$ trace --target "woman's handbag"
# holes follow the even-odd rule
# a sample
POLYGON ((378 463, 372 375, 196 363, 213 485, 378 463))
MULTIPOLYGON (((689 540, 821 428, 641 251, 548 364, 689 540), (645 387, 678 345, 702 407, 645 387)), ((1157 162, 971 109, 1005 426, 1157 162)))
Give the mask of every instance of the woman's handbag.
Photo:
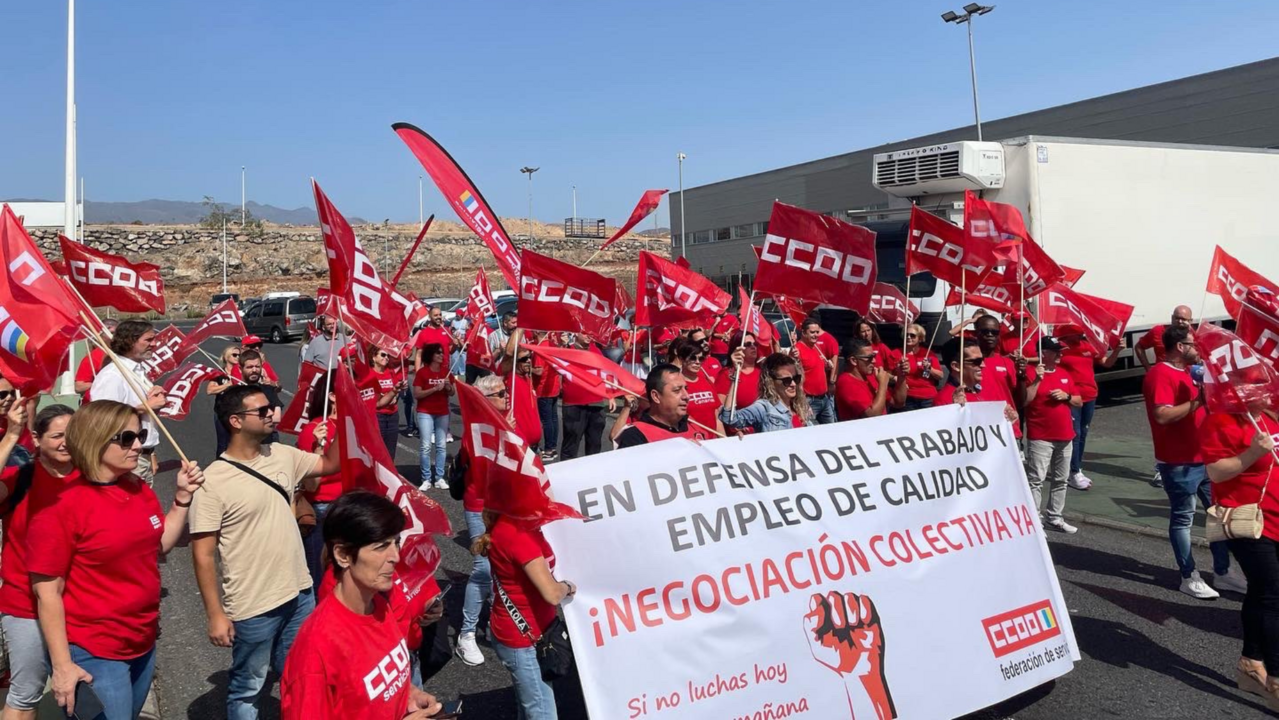
POLYGON ((505 592, 495 576, 493 580, 497 595, 519 631, 532 640, 543 679, 547 682, 552 682, 569 675, 573 668, 574 658, 566 624, 559 615, 546 627, 540 638, 533 638, 529 630, 530 626, 518 608, 505 592))
POLYGON ((1259 503, 1265 496, 1274 468, 1273 461, 1263 486, 1258 503, 1243 505, 1236 507, 1225 507, 1215 504, 1206 510, 1205 534, 1209 542, 1216 542, 1233 539, 1259 539, 1262 535, 1264 524, 1264 517, 1259 503))

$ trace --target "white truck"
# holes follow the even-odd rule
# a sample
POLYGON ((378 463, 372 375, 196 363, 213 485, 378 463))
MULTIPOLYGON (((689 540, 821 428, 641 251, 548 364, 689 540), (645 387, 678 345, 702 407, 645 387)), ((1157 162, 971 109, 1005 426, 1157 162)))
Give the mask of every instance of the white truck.
MULTIPOLYGON (((1279 236, 1272 207, 1279 195, 1279 150, 1029 136, 995 142, 959 142, 875 155, 874 185, 890 195, 911 199, 917 206, 962 225, 964 189, 980 192, 984 199, 1013 205, 1022 211, 1030 233, 1058 263, 1087 271, 1075 287, 1082 292, 1135 306, 1127 331, 1129 347, 1153 325, 1167 322, 1175 305, 1186 304, 1207 321, 1228 319, 1220 298, 1203 293, 1216 245, 1266 277, 1279 278, 1279 236)), ((960 308, 943 308, 949 286, 922 273, 912 277, 910 293, 925 320, 949 326, 960 321, 960 308)), ((884 223, 866 223, 880 230, 880 274, 900 267, 904 256, 906 208, 897 233, 884 232, 884 223)), ((1127 349, 1109 377, 1137 374, 1141 369, 1127 349)), ((858 223, 856 211, 848 219, 858 223)))

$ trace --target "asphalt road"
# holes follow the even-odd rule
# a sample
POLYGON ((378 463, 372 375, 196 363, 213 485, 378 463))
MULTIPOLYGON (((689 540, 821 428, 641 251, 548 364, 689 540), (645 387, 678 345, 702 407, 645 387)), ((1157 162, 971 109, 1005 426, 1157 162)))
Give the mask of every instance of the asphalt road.
MULTIPOLYGON (((1050 545, 1084 659, 1065 677, 971 717, 1058 720, 1078 718, 1267 718, 1264 703, 1233 688, 1233 665, 1240 651, 1239 596, 1229 596, 1205 603, 1177 593, 1178 579, 1166 541, 1085 525, 1077 536, 1050 535, 1050 545)), ((164 590, 158 664, 158 692, 163 717, 201 720, 225 717, 224 703, 230 652, 209 645, 204 616, 193 574, 189 551, 184 544, 172 552, 163 568, 164 590)), ((438 668, 429 668, 425 688, 443 698, 465 696, 467 717, 500 719, 516 717, 510 678, 482 640, 486 663, 470 668, 455 659, 438 668)), ((1139 401, 1139 385, 1131 382, 1107 390, 1092 428, 1093 436, 1147 437, 1144 413, 1139 401)), ((437 491, 457 531, 452 542, 442 541, 442 573, 455 583, 446 600, 450 642, 460 622, 462 594, 470 564, 460 503, 437 491)), ((204 464, 213 458, 214 441, 211 399, 201 394, 188 421, 169 425, 187 453, 204 464)), ((297 344, 267 347, 268 358, 290 389, 296 376, 297 344)), ((402 474, 412 478, 417 471, 416 439, 402 438, 396 460, 402 474)), ((561 688, 560 717, 570 720, 586 717, 575 689, 561 688)), ((173 490, 171 470, 160 476, 155 486, 167 503, 173 490)), ((262 702, 262 718, 278 718, 278 701, 270 698, 262 702)), ((216 357, 222 344, 211 342, 205 348, 216 357)), ((1211 565, 1205 552, 1199 550, 1201 568, 1211 565)), ((919 662, 913 671, 927 673, 927 663, 919 662)))

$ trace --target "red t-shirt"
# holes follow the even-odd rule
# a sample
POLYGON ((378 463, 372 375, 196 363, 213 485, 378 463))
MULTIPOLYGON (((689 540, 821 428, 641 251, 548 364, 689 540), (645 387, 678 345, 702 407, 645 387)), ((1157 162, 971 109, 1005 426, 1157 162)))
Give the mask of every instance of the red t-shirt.
MULTIPOLYGON (((533 639, 540 638, 544 629, 552 622, 556 615, 556 607, 546 602, 524 569, 525 565, 539 557, 545 557, 552 570, 555 563, 554 555, 540 530, 529 531, 521 528, 504 516, 499 516, 491 531, 491 542, 489 556, 494 585, 499 584, 528 623, 528 631, 533 639)), ((508 647, 517 648, 531 647, 534 641, 520 632, 495 591, 491 614, 490 628, 494 637, 508 647)))
POLYGON ((542 430, 541 421, 537 406, 537 397, 530 380, 517 374, 514 378, 513 385, 510 374, 506 379, 506 384, 509 390, 513 389, 513 393, 508 395, 508 400, 513 411, 514 419, 514 429, 530 447, 535 446, 542 439, 542 430))
MULTIPOLYGON (((1279 481, 1269 483, 1263 499, 1261 492, 1276 463, 1271 453, 1266 453, 1237 476, 1227 481, 1212 484, 1212 497, 1214 502, 1225 507, 1235 507, 1259 502, 1263 513, 1263 536, 1279 542, 1279 481)), ((1207 416, 1199 430, 1199 443, 1205 464, 1240 455, 1248 448, 1257 429, 1242 415, 1215 413, 1207 416)), ((1263 430, 1279 441, 1279 424, 1263 414, 1256 420, 1263 430)))
MULTIPOLYGON (((441 363, 439 371, 433 371, 429 365, 424 365, 419 369, 414 378, 414 386, 424 389, 441 386, 452 381, 447 363, 441 363)), ((446 415, 450 412, 447 392, 442 390, 417 400, 416 412, 434 415, 446 415)))
MULTIPOLYGON (((756 369, 749 373, 742 373, 736 392, 737 408, 744 408, 755 402, 758 398, 759 392, 758 379, 760 370, 756 369)), ((727 402, 729 392, 732 390, 733 376, 734 371, 732 365, 722 369, 715 381, 715 390, 718 395, 724 395, 727 402)))
POLYGON ((862 379, 857 378, 850 372, 843 372, 837 377, 835 392, 836 413, 838 420, 843 421, 864 418, 867 410, 874 404, 875 396, 878 390, 878 380, 873 377, 862 379))
MULTIPOLYGON (((982 380, 983 394, 989 399, 1002 399, 1016 409, 1017 405, 1015 393, 1017 382, 1017 373, 1016 364, 1012 359, 996 354, 986 357, 983 367, 982 380)), ((1021 423, 1013 423, 1014 437, 1018 439, 1022 437, 1021 423)), ((1027 366, 1027 383, 1033 382, 1035 377, 1035 368, 1027 366)), ((946 388, 942 388, 938 396, 946 393, 946 388)))
POLYGON ((361 398, 369 404, 369 409, 381 414, 392 415, 397 414, 398 401, 381 408, 375 407, 382 394, 393 391, 399 379, 399 373, 389 368, 380 372, 368 367, 360 378, 357 386, 360 391, 361 398))
POLYGON ((700 424, 708 428, 715 429, 719 411, 721 406, 718 397, 715 386, 703 373, 699 373, 698 379, 687 382, 688 402, 688 416, 689 420, 700 424))
POLYGON ((713 383, 723 369, 723 365, 713 357, 708 356, 703 360, 701 372, 704 377, 713 383))
MULTIPOLYGON (((0 564, 0 613, 28 619, 36 619, 36 605, 27 568, 28 546, 28 530, 32 519, 36 514, 53 505, 66 485, 80 475, 76 470, 64 478, 53 477, 37 459, 34 463, 34 472, 30 489, 16 508, 10 509, 8 500, 5 501, 4 528, 0 564)), ((5 468, 0 478, 11 498, 17 486, 19 467, 5 468)))
POLYGON ((1031 440, 1059 442, 1073 440, 1075 436, 1069 400, 1057 401, 1050 397, 1052 390, 1061 390, 1072 396, 1077 395, 1078 391, 1070 374, 1062 368, 1058 367, 1044 374, 1040 380, 1034 398, 1027 404, 1026 411, 1027 436, 1031 440))
POLYGON ((150 487, 131 475, 107 486, 77 478, 65 486, 54 504, 32 518, 28 534, 28 568, 31 573, 66 579, 63 596, 68 640, 95 656, 113 660, 126 660, 139 657, 153 648, 158 634, 161 585, 158 559, 165 518, 158 499, 150 487))
POLYGON ((1164 362, 1166 355, 1166 350, 1163 345, 1162 336, 1167 326, 1161 324, 1154 326, 1137 341, 1135 345, 1135 351, 1142 352, 1149 349, 1154 351, 1155 362, 1160 363, 1164 362))
MULTIPOLYGON (((885 369, 891 369, 891 360, 893 356, 893 350, 882 343, 874 343, 870 348, 876 353, 874 362, 874 366, 885 369)), ((831 357, 838 357, 838 351, 831 357)))
MULTIPOLYGON (((990 385, 983 384, 981 390, 977 392, 965 391, 964 396, 968 402, 983 402, 988 401, 1007 402, 1000 392, 993 390, 990 385)), ((934 401, 934 406, 940 406, 954 404, 954 397, 955 386, 948 383, 940 389, 934 401)))
POLYGON ((1150 426, 1156 461, 1169 464, 1196 464, 1205 462, 1199 446, 1199 429, 1207 415, 1206 409, 1201 405, 1190 415, 1170 425, 1160 425, 1155 420, 1155 408, 1159 406, 1176 406, 1189 401, 1199 396, 1199 391, 1188 371, 1164 362, 1152 366, 1142 382, 1148 420, 1150 426))
POLYGON ((1087 345, 1081 345, 1076 347, 1063 347, 1060 356, 1059 365, 1070 373, 1084 402, 1095 400, 1099 394, 1095 374, 1094 364, 1097 358, 1095 351, 1087 345))
POLYGON ((904 355, 902 351, 897 349, 891 350, 887 369, 894 372, 904 356, 910 363, 906 380, 908 388, 907 397, 911 399, 924 400, 930 400, 936 397, 937 393, 936 383, 941 376, 939 360, 933 352, 921 346, 917 349, 904 355), (930 366, 932 373, 929 379, 923 378, 923 369, 930 366))
POLYGON ((831 356, 823 356, 824 350, 820 350, 820 345, 810 346, 805 342, 800 341, 797 345, 801 369, 804 375, 803 384, 803 390, 808 397, 819 397, 825 395, 829 387, 827 359, 831 356))
POLYGON ((817 341, 817 346, 821 348, 828 358, 836 358, 840 357, 840 349, 839 344, 833 335, 823 329, 817 341))
POLYGON ((415 350, 419 350, 428 344, 441 344, 446 355, 446 365, 448 353, 451 353, 453 344, 452 336, 446 328, 437 328, 428 324, 419 331, 414 338, 412 345, 415 350))
MULTIPOLYGON (((740 328, 740 321, 736 315, 726 315, 713 326, 712 335, 728 334, 730 336, 740 328)), ((728 355, 728 341, 713 337, 710 341, 710 352, 714 354, 723 355, 728 355)))
MULTIPOLYGON (((92 383, 102 368, 107 356, 104 351, 93 347, 87 356, 83 358, 77 369, 74 379, 75 382, 81 382, 92 383)), ((87 390, 82 397, 81 403, 86 404, 91 401, 89 393, 87 390)))
MULTIPOLYGON (((416 594, 412 594, 397 573, 393 582, 393 586, 386 596, 406 638, 409 651, 415 651, 420 648, 423 637, 422 629, 417 620, 440 593, 440 589, 434 577, 428 577, 416 594)), ((316 592, 316 603, 322 602, 331 594, 338 582, 331 563, 326 569, 316 592)))
MULTIPOLYGON (((335 501, 343 493, 343 483, 341 471, 329 475, 323 476, 319 479, 319 485, 314 492, 303 492, 309 502, 315 503, 319 502, 323 503, 335 501)), ((317 446, 314 433, 319 424, 323 421, 327 429, 327 442, 335 442, 337 438, 337 431, 335 423, 331 420, 324 420, 316 418, 306 424, 299 434, 297 444, 298 449, 307 452, 314 452, 317 446)))
MULTIPOLYGON (((533 369, 542 368, 541 376, 535 375, 534 387, 538 398, 552 398, 557 397, 561 394, 562 386, 562 376, 541 355, 533 354, 533 369)), ((538 345, 544 345, 548 344, 545 340, 538 345)))
POLYGON ((1023 338, 1020 332, 1005 331, 1001 336, 998 349, 999 353, 1005 356, 1009 356, 1017 352, 1020 344, 1022 355, 1027 358, 1033 358, 1038 357, 1037 350, 1037 331, 1028 332, 1023 338))
MULTIPOLYGON (((584 389, 573 383, 564 383, 562 390, 562 404, 567 405, 588 405, 606 400, 606 396, 594 393, 588 390, 584 389)), ((601 356, 603 355, 595 344, 591 343, 585 350, 601 356)))
MULTIPOLYGON (((278 375, 264 357, 262 358, 263 366, 263 377, 271 382, 278 385, 279 379, 278 375)), ((243 380, 242 371, 238 365, 233 365, 230 372, 231 377, 237 380, 243 380)))
POLYGON ((407 713, 411 684, 411 656, 400 621, 385 594, 375 594, 373 612, 367 616, 353 612, 332 595, 321 601, 299 631, 287 658, 281 680, 281 716, 286 720, 348 719, 375 720, 401 720, 407 713))

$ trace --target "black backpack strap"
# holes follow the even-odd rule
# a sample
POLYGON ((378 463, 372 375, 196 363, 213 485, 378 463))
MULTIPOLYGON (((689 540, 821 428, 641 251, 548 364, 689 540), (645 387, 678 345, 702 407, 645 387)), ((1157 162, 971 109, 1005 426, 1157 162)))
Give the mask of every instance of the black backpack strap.
POLYGON ((270 480, 260 473, 238 462, 229 459, 224 456, 220 456, 214 462, 221 461, 231 465, 257 479, 267 485, 280 494, 280 495, 292 509, 292 502, 286 490, 276 483, 270 480))

